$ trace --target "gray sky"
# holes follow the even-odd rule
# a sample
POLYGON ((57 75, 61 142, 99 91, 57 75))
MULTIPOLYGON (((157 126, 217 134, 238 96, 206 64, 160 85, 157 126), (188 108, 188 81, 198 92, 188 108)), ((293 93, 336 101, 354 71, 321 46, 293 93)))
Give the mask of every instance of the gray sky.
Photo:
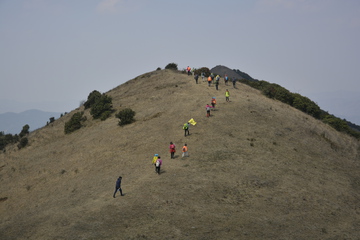
POLYGON ((308 97, 319 104, 320 108, 360 125, 360 85, 357 71, 360 67, 360 1, 354 0, 193 0, 172 1, 166 0, 0 0, 0 112, 18 112, 30 109, 38 109, 46 111, 68 112, 78 107, 82 100, 86 100, 89 93, 94 90, 105 92, 141 74, 154 70, 158 67, 164 68, 169 62, 175 62, 181 70, 186 67, 213 67, 221 65, 246 72, 254 78, 278 84, 292 91, 308 97))

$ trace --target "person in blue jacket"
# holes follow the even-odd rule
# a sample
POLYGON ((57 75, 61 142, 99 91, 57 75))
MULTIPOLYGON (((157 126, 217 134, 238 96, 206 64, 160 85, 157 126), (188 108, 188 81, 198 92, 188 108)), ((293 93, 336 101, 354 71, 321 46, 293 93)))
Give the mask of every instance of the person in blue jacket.
POLYGON ((113 195, 113 198, 115 198, 115 195, 119 189, 121 196, 125 196, 122 194, 121 184, 122 178, 120 175, 116 182, 115 191, 113 195))

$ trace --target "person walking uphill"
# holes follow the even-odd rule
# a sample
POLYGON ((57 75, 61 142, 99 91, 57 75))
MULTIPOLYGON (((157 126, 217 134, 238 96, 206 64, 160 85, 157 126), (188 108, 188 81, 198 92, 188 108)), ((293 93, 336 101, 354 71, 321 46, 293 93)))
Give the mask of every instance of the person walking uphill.
POLYGON ((156 168, 156 173, 159 174, 160 174, 161 169, 160 171, 160 169, 162 165, 162 161, 159 155, 158 158, 155 164, 156 168))
POLYGON ((215 85, 217 91, 218 89, 220 79, 220 77, 218 74, 215 79, 215 85))
POLYGON ((182 156, 183 157, 188 157, 189 156, 188 153, 188 148, 186 143, 185 143, 182 149, 182 153, 183 151, 182 156))
POLYGON ((215 108, 216 104, 216 99, 214 96, 211 101, 212 107, 213 108, 215 108))
POLYGON ((207 116, 208 117, 210 117, 210 112, 212 107, 208 104, 207 104, 205 108, 206 108, 207 116))
POLYGON ((209 76, 207 82, 208 80, 208 85, 210 88, 212 80, 211 76, 209 76))
POLYGON ((226 101, 226 102, 230 102, 229 97, 230 97, 230 93, 228 89, 227 88, 225 93, 226 101))
POLYGON ((186 136, 191 134, 189 132, 189 128, 190 126, 188 122, 184 124, 183 127, 184 132, 185 136, 184 134, 185 138, 186 136))
POLYGON ((158 154, 155 154, 152 161, 152 165, 153 163, 155 167, 155 173, 156 171, 156 162, 158 158, 158 154))
POLYGON ((176 151, 176 149, 174 148, 176 148, 175 144, 172 143, 174 142, 170 142, 170 146, 169 146, 171 157, 171 159, 174 159, 175 158, 174 155, 176 151))
POLYGON ((115 198, 115 193, 116 195, 117 191, 120 191, 121 196, 125 196, 122 194, 121 184, 122 178, 120 175, 116 182, 115 191, 113 195, 113 198, 115 198))

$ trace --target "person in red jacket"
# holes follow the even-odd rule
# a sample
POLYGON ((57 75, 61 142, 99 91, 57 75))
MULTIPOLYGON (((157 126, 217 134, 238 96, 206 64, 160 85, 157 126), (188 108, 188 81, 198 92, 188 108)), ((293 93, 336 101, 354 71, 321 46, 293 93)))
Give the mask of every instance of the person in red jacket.
POLYGON ((172 143, 174 142, 170 142, 170 146, 169 147, 171 155, 171 159, 174 159, 175 158, 174 155, 176 151, 176 149, 174 148, 176 148, 175 144, 172 143))

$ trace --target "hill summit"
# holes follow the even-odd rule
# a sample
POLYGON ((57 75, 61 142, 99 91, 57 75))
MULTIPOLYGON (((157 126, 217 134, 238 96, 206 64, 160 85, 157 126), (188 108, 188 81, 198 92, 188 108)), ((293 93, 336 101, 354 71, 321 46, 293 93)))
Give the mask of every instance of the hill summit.
POLYGON ((20 150, 13 146, 8 146, 5 152, 0 154, 0 209, 1 213, 0 232, 1 239, 357 239, 360 235, 360 167, 360 146, 358 141, 285 104, 265 97, 257 90, 242 84, 234 88, 221 82, 218 91, 200 80, 198 85, 191 76, 170 70, 159 70, 141 75, 107 92, 113 98, 113 107, 118 111, 129 107, 136 112, 134 123, 120 127, 117 118, 112 117, 104 121, 93 120, 88 110, 80 107, 45 127, 29 133, 29 146, 20 150), (83 111, 87 119, 84 127, 70 134, 64 135, 64 125, 75 112, 83 111), (155 174, 154 165, 150 162, 155 154, 159 154, 163 161, 160 175, 155 174), (124 196, 112 197, 117 177, 122 175, 122 189, 124 196), (210 103, 212 97, 216 98, 217 104, 210 117, 206 117, 205 105, 210 103), (192 118, 198 123, 190 128, 190 135, 185 137, 182 125, 192 118), (174 142, 177 147, 175 159, 170 159, 169 142, 174 142), (186 142, 189 150, 189 157, 181 158, 181 148, 186 142), (230 102, 225 101, 225 89, 230 90, 230 102))

